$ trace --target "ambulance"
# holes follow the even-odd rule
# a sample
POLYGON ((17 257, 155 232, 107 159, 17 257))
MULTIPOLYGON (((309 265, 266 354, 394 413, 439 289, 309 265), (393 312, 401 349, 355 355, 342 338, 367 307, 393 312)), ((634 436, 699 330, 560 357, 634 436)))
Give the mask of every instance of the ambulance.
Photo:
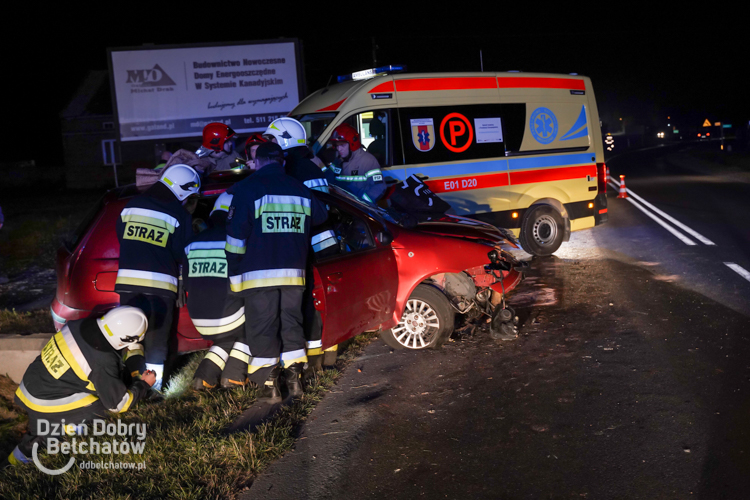
POLYGON ((289 114, 305 125, 313 152, 319 154, 337 125, 348 123, 356 128, 366 149, 379 160, 383 175, 393 185, 413 175, 421 179, 453 208, 451 212, 513 230, 527 253, 540 256, 553 254, 572 232, 607 222, 606 175, 599 117, 591 80, 581 75, 507 72, 409 74, 397 72, 400 68, 387 66, 339 77, 339 81, 308 96, 289 114))

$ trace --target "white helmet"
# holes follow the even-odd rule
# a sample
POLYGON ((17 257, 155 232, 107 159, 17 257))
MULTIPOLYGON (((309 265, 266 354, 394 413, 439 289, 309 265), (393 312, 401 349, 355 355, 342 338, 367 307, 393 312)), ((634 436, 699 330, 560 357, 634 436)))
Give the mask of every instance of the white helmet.
POLYGON ((302 124, 298 121, 292 118, 287 117, 283 117, 273 121, 262 135, 274 137, 283 151, 294 147, 306 146, 306 131, 302 124))
POLYGON ((230 207, 232 203, 233 195, 226 192, 223 192, 216 200, 214 204, 213 208, 208 217, 218 210, 228 212, 230 207))
POLYGON ((191 195, 198 193, 201 185, 199 176, 193 168, 185 164, 176 164, 167 168, 160 178, 160 182, 164 183, 174 194, 181 202, 191 195))
POLYGON ((104 336, 115 349, 119 350, 140 341, 144 338, 148 325, 148 321, 144 313, 138 308, 130 306, 119 306, 109 311, 100 318, 97 318, 97 323, 104 336))

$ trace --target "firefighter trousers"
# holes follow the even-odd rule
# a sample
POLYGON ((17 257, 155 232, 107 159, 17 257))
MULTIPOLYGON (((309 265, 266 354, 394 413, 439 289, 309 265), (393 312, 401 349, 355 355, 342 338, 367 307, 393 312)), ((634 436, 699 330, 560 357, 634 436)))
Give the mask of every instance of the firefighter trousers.
POLYGON ((245 328, 244 324, 231 331, 217 335, 201 335, 204 339, 212 341, 213 344, 206 356, 199 365, 193 378, 201 379, 210 386, 215 386, 223 377, 238 385, 242 385, 245 381, 250 352, 249 348, 245 342, 245 328))
POLYGON ((169 338, 174 318, 175 304, 174 298, 150 294, 129 292, 120 292, 120 304, 136 307, 142 310, 148 319, 148 329, 144 341, 145 353, 125 350, 124 355, 127 372, 134 376, 136 371, 141 374, 146 370, 145 364, 164 364, 167 357, 169 338))
POLYGON ((303 328, 305 336, 307 356, 323 355, 322 344, 322 321, 320 312, 315 309, 315 300, 313 296, 314 284, 313 252, 310 252, 307 265, 306 274, 306 283, 304 295, 302 300, 303 320, 303 328))
POLYGON ((248 372, 251 381, 262 385, 273 367, 280 363, 284 366, 308 361, 305 353, 306 343, 303 328, 302 304, 305 288, 301 286, 262 287, 248 292, 244 295, 246 319, 245 328, 245 340, 251 351, 251 357, 248 372))

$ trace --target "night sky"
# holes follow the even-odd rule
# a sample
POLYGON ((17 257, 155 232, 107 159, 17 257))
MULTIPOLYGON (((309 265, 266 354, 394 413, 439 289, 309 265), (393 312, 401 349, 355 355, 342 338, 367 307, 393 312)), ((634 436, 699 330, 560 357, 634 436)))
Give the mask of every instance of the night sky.
POLYGON ((5 130, 22 132, 5 149, 5 161, 33 159, 43 166, 62 163, 59 116, 89 69, 107 69, 106 48, 169 44, 266 40, 281 37, 301 39, 303 48, 308 93, 325 86, 330 77, 372 67, 372 37, 377 42, 377 64, 406 64, 409 72, 480 71, 480 49, 485 71, 521 70, 530 72, 575 73, 591 76, 602 120, 607 124, 625 116, 628 121, 654 127, 666 125, 666 116, 682 126, 696 126, 706 118, 746 126, 750 117, 750 99, 744 77, 748 64, 748 28, 738 21, 749 18, 750 9, 732 11, 710 4, 692 9, 682 6, 673 11, 617 5, 568 3, 552 10, 540 3, 513 10, 499 1, 486 8, 479 3, 435 4, 421 3, 419 8, 392 7, 379 3, 335 3, 305 4, 275 2, 260 10, 257 3, 223 9, 217 4, 205 3, 206 11, 142 10, 121 5, 129 13, 93 12, 101 23, 85 20, 93 11, 64 11, 32 17, 30 12, 11 12, 7 19, 23 19, 3 32, 4 74, 9 94, 5 130))

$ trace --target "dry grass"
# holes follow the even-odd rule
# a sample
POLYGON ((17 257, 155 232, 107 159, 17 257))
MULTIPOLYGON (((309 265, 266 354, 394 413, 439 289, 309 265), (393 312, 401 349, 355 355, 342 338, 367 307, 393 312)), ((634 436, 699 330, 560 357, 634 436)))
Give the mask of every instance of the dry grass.
MULTIPOLYGON (((255 389, 195 393, 186 389, 200 358, 196 357, 185 367, 162 403, 143 403, 122 417, 124 422, 147 423, 148 431, 143 455, 119 455, 111 461, 146 462, 146 469, 133 471, 109 470, 82 470, 77 467, 60 476, 47 476, 32 466, 9 469, 0 473, 0 498, 172 498, 187 499, 210 498, 233 498, 252 483, 253 478, 269 464, 291 448, 294 442, 295 431, 340 376, 342 370, 376 335, 362 335, 350 343, 340 357, 336 368, 323 371, 308 386, 303 398, 282 410, 253 433, 244 431, 228 434, 227 430, 233 421, 255 402, 255 389)), ((46 467, 59 468, 67 461, 64 455, 41 457, 46 467)), ((6 446, 15 434, 5 430, 0 437, 0 453, 8 453, 12 448, 6 446)), ((110 456, 87 455, 83 460, 110 461, 110 456)))

